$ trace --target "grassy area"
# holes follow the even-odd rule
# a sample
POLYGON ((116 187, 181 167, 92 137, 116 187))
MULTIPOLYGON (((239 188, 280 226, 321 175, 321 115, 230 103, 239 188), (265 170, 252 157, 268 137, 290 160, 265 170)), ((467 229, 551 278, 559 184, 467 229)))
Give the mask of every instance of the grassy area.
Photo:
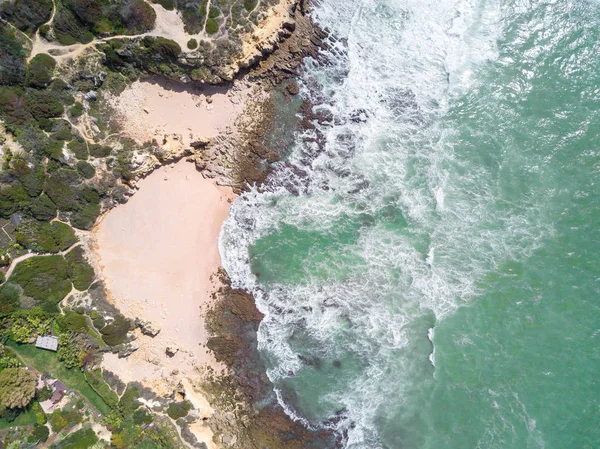
POLYGON ((27 410, 27 411, 19 414, 13 422, 9 422, 4 419, 0 419, 0 431, 11 427, 31 425, 36 423, 36 417, 35 413, 31 410, 27 410))
POLYGON ((67 369, 57 358, 56 353, 49 351, 38 349, 33 345, 25 344, 18 344, 10 341, 6 344, 13 349, 25 362, 28 365, 43 373, 46 373, 60 380, 69 388, 79 392, 88 399, 90 403, 104 415, 110 413, 111 409, 95 391, 88 384, 83 373, 77 369, 67 369))

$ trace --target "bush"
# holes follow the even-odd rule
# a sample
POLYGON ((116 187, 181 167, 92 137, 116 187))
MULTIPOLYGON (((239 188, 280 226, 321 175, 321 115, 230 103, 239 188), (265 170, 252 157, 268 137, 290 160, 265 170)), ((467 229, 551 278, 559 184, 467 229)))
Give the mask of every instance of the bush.
POLYGON ((118 314, 112 323, 105 326, 101 329, 102 338, 107 345, 112 346, 116 346, 125 342, 126 336, 131 328, 131 322, 122 315, 118 314))
POLYGON ((77 102, 69 109, 69 113, 71 117, 75 118, 79 117, 83 114, 84 110, 83 104, 79 102, 77 102))
POLYGON ((91 284, 95 276, 93 268, 89 265, 84 256, 84 252, 82 246, 77 246, 64 256, 68 264, 68 274, 75 288, 80 291, 86 290, 91 284))
POLYGON ((82 161, 78 161, 76 165, 76 167, 81 176, 86 179, 90 179, 94 177, 96 172, 95 168, 90 164, 88 162, 82 161))
POLYGON ((93 157, 99 158, 103 158, 108 156, 112 153, 112 148, 109 146, 103 146, 96 144, 93 144, 89 145, 89 154, 93 157))
POLYGON ((44 425, 39 425, 37 422, 33 427, 32 434, 28 437, 28 441, 32 443, 37 443, 46 442, 49 436, 49 429, 44 425))
POLYGON ((76 158, 80 160, 87 160, 89 155, 86 143, 82 140, 73 140, 67 145, 69 149, 73 152, 76 158))
POLYGON ((59 255, 52 256, 34 256, 19 263, 16 267, 8 281, 17 284, 21 286, 25 295, 33 298, 38 301, 52 304, 56 304, 62 300, 71 290, 72 286, 68 276, 68 267, 67 263, 63 257, 59 255))
POLYGON ((218 22, 213 18, 208 18, 206 21, 206 32, 209 34, 214 34, 218 32, 219 28, 218 22))
POLYGON ((152 53, 160 55, 165 58, 173 60, 177 59, 177 58, 181 52, 181 48, 177 42, 162 37, 158 37, 153 39, 150 47, 152 52, 152 53))
POLYGON ((209 18, 214 18, 212 19, 219 17, 221 14, 220 8, 212 6, 211 7, 209 11, 209 18))
POLYGON ((125 27, 133 34, 140 34, 152 30, 154 27, 156 19, 156 13, 152 7, 143 0, 128 0, 122 5, 120 13, 125 27))
POLYGON ((9 313, 14 311, 19 308, 19 301, 20 293, 19 288, 15 285, 7 284, 0 287, 0 313, 9 313))
POLYGON ((170 403, 167 409, 167 415, 174 420, 176 420, 185 417, 192 408, 192 404, 188 401, 182 401, 184 402, 170 403))
POLYGON ((71 223, 75 228, 87 230, 91 228, 94 224, 96 220, 100 213, 101 209, 99 204, 88 204, 80 210, 74 213, 71 218, 71 223))
POLYGON ((61 222, 54 222, 50 223, 33 220, 24 220, 18 227, 16 233, 16 239, 19 244, 33 251, 43 253, 56 253, 60 251, 64 251, 77 242, 77 238, 74 233, 72 228, 66 224, 61 222))
POLYGON ((174 9, 175 8, 174 1, 175 0, 152 0, 153 3, 161 5, 163 8, 170 11, 174 9))
POLYGON ((26 75, 26 82, 33 87, 40 88, 46 87, 52 80, 56 67, 56 61, 51 56, 41 53, 33 57, 27 66, 26 75))
POLYGON ((33 200, 30 205, 30 211, 34 218, 45 221, 49 221, 55 218, 57 213, 57 207, 48 196, 44 193, 37 198, 33 200))
MULTIPOLYGON (((25 72, 25 52, 16 38, 15 34, 8 25, 0 23, 0 53, 2 60, 2 64, 0 64, 0 84, 18 84, 22 83, 25 72)), ((4 2, 5 5, 11 2, 4 2)))
POLYGON ((52 11, 52 0, 16 0, 0 3, 0 16, 9 21, 20 30, 28 34, 32 35, 38 27, 46 22, 50 19, 52 11))
POLYGON ((196 39, 192 38, 193 39, 188 40, 187 45, 188 49, 193 50, 197 48, 198 47, 198 43, 196 39))
POLYGON ((69 311, 65 315, 63 320, 65 325, 69 331, 76 332, 80 332, 86 328, 87 324, 86 320, 84 316, 78 313, 73 311, 69 311))

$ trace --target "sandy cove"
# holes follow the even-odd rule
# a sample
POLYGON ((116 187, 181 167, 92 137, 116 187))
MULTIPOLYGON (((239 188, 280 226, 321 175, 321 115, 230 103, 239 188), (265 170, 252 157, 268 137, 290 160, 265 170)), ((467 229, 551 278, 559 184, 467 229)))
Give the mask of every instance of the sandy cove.
POLYGON ((221 267, 217 241, 221 226, 228 213, 230 204, 234 196, 230 188, 217 186, 197 172, 193 164, 181 161, 171 166, 162 167, 139 183, 139 191, 125 204, 110 211, 94 230, 97 254, 104 279, 111 298, 124 315, 149 321, 160 328, 160 332, 155 338, 139 333, 136 342, 140 349, 125 359, 118 359, 115 354, 105 354, 104 367, 117 374, 125 381, 140 381, 160 390, 160 383, 164 377, 171 377, 174 369, 187 376, 197 367, 210 366, 217 370, 221 368, 204 346, 207 339, 203 316, 215 286, 209 277, 221 267), (167 348, 175 355, 166 355, 167 348))

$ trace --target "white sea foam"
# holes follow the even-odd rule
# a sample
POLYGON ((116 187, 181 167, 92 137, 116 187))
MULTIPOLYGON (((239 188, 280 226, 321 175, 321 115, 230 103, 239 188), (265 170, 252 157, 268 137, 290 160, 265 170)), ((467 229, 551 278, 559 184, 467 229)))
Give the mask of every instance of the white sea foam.
MULTIPOLYGON (((326 137, 324 151, 317 151, 313 144, 298 144, 288 160, 308 173, 308 181, 282 165, 276 175, 280 182, 272 182, 265 191, 244 193, 235 203, 219 240, 223 263, 235 286, 253 290, 259 308, 266 315, 259 329, 259 347, 274 360, 267 373, 275 383, 305 369, 294 340, 298 334, 319 342, 319 353, 332 358, 345 355, 360 360, 362 368, 349 377, 341 390, 324 392, 322 400, 343 406, 346 418, 337 424, 347 434, 347 448, 381 448, 377 427, 377 412, 391 400, 400 405, 411 382, 432 374, 436 362, 434 345, 426 368, 422 363, 424 331, 433 345, 434 333, 431 321, 442 320, 477 295, 477 282, 501 260, 518 256, 516 248, 534 248, 530 216, 491 216, 495 192, 485 167, 465 166, 454 154, 455 131, 442 120, 454 99, 477 87, 479 69, 497 56, 495 42, 501 31, 498 1, 455 0, 430 1, 414 0, 357 1, 321 0, 313 15, 339 39, 330 43, 328 65, 308 60, 303 81, 313 100, 335 116, 335 125, 319 129, 326 137), (339 251, 357 261, 355 267, 341 267, 337 258, 325 258, 318 270, 297 267, 305 274, 304 282, 273 282, 263 286, 251 271, 249 248, 263 237, 279 232, 283 226, 334 236, 342 217, 359 223, 364 214, 373 220, 359 230, 357 239, 339 251), (391 226, 383 217, 387 208, 400 213, 407 227, 391 226), (339 280, 323 277, 321 273, 340 272, 350 270, 339 280), (296 197, 280 186, 287 184, 298 185, 296 197), (364 112, 362 120, 351 120, 357 110, 364 112), (490 226, 491 221, 504 223, 502 227, 490 226)), ((288 413, 297 417, 278 390, 278 398, 288 413)))

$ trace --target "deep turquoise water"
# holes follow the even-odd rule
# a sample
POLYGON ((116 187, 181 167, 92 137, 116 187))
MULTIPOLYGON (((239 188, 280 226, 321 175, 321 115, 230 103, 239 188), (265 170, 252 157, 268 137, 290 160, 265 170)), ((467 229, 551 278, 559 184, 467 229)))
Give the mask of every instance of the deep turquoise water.
POLYGON ((325 137, 325 148, 317 148, 309 132, 298 135, 288 163, 303 168, 308 178, 282 164, 266 192, 251 192, 237 200, 220 238, 224 264, 235 285, 252 289, 265 316, 258 338, 281 402, 290 414, 313 426, 330 425, 347 436, 347 448, 491 449, 532 448, 600 448, 600 48, 600 3, 588 1, 513 1, 321 0, 313 12, 318 23, 329 28, 335 37, 324 63, 306 61, 303 95, 310 96, 318 109, 332 113, 333 123, 318 127, 325 137))

